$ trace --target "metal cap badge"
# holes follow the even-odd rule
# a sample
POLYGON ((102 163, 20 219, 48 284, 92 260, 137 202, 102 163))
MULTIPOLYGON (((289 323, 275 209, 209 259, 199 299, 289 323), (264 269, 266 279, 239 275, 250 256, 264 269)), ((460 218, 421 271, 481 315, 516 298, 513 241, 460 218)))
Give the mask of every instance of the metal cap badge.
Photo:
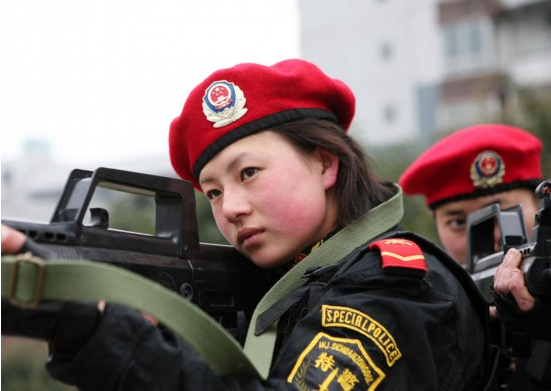
POLYGON ((505 165, 503 160, 500 155, 493 151, 486 150, 480 153, 474 160, 471 165, 470 172, 470 177, 473 183, 473 186, 477 188, 486 188, 494 186, 502 182, 505 174, 505 165))
POLYGON ((224 80, 214 82, 205 90, 205 94, 203 98, 203 111, 207 119, 212 122, 215 128, 220 128, 236 121, 245 115, 248 109, 244 108, 246 101, 243 91, 233 83, 224 80))

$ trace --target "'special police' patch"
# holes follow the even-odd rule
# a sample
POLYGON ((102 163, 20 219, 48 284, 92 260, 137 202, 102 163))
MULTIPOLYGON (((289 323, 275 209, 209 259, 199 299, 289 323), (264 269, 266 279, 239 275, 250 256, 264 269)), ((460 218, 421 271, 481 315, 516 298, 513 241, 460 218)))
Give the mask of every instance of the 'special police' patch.
POLYGON ((502 182, 505 174, 505 165, 503 160, 500 155, 493 151, 486 150, 479 154, 472 162, 470 170, 470 177, 475 188, 486 188, 491 187, 502 182))
POLYGON ((220 128, 236 121, 245 115, 247 111, 245 107, 246 99, 242 90, 235 84, 224 80, 214 82, 206 89, 202 105, 204 114, 209 121, 213 122, 215 128, 220 128))
POLYGON ((321 312, 322 318, 321 323, 324 328, 335 327, 347 328, 362 334, 372 341, 382 353, 385 357, 389 367, 392 367, 396 361, 400 359, 402 355, 394 338, 386 328, 371 317, 355 309, 347 307, 327 305, 322 305, 321 312))
POLYGON ((385 379, 385 374, 373 362, 359 340, 333 337, 320 331, 313 339, 299 357, 286 381, 293 384, 300 390, 310 390, 309 385, 318 385, 320 390, 350 390, 355 389, 373 391, 385 379))

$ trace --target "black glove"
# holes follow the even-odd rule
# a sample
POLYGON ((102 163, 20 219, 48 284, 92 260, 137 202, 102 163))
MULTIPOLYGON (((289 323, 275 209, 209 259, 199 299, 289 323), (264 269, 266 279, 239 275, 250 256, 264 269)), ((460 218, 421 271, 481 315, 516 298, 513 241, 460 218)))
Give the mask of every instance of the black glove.
POLYGON ((520 336, 536 339, 541 339, 551 341, 551 303, 540 298, 536 298, 535 305, 532 310, 524 312, 520 310, 514 298, 511 294, 506 295, 496 294, 492 292, 497 310, 504 326, 511 332, 520 336))
MULTIPOLYGON (((6 300, 2 298, 2 320, 1 325, 2 335, 17 336, 43 340, 49 343, 51 352, 63 356, 74 355, 78 350, 91 336, 96 329, 101 317, 101 313, 97 308, 97 303, 87 303, 64 301, 43 301, 37 307, 30 309, 22 309, 11 304, 6 300)), ((30 252, 34 255, 46 260, 60 258, 50 251, 47 247, 35 242, 27 237, 19 253, 30 252)))
POLYGON ((30 309, 22 309, 11 304, 6 300, 2 299, 2 316, 1 329, 2 335, 17 336, 43 340, 49 343, 51 352, 57 356, 66 357, 73 357, 83 345, 94 333, 101 319, 101 313, 97 307, 97 303, 81 303, 65 301, 44 301, 34 308, 30 309))

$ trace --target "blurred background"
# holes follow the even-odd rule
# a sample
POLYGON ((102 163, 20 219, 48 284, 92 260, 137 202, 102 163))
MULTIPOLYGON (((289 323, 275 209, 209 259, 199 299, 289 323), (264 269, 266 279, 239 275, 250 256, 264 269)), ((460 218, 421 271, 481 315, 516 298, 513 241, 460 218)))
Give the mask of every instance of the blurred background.
MULTIPOLYGON (((374 167, 381 176, 396 181, 405 168, 430 144, 457 129, 481 122, 498 122, 519 126, 537 135, 544 142, 543 167, 546 176, 551 177, 551 0, 293 0, 261 1, 249 0, 186 2, 175 0, 100 0, 92 2, 79 0, 0 0, 0 90, 1 218, 49 221, 71 170, 104 167, 175 177, 168 159, 167 136, 170 121, 180 113, 186 97, 193 87, 215 70, 242 62, 254 62, 270 65, 283 59, 297 57, 312 61, 330 75, 346 82, 357 95, 357 113, 350 132, 372 157, 374 167)), ((51 380, 42 368, 48 352, 44 343, 2 337, 2 387, 6 390, 71 389, 51 380)), ((148 233, 152 220, 140 202, 121 196, 109 206, 120 213, 119 228, 148 233)), ((414 229, 437 242, 431 220, 421 198, 406 197, 405 229, 414 229)), ((196 193, 200 240, 207 242, 224 243, 214 224, 203 196, 196 193)))

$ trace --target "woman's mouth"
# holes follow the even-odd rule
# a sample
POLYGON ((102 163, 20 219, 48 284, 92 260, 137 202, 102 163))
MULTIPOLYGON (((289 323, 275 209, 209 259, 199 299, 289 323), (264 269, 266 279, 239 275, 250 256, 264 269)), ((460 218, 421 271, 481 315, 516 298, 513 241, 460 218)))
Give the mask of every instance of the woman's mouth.
POLYGON ((256 243, 260 238, 260 234, 264 231, 259 228, 244 228, 238 231, 237 238, 238 244, 241 246, 246 247, 250 246, 256 243))

